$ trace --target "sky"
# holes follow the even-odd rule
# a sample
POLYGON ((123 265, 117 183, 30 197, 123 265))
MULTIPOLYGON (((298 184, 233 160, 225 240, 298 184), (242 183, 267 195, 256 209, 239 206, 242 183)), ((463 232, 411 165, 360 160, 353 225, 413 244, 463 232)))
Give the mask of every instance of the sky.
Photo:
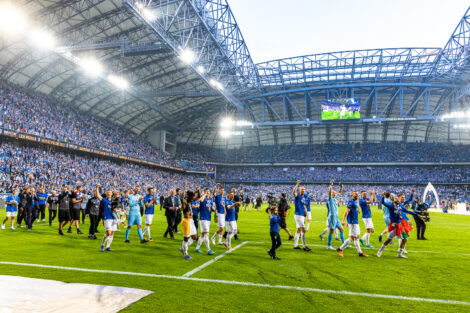
POLYGON ((469 0, 307 0, 227 0, 237 21, 252 57, 255 63, 282 58, 326 52, 349 50, 384 48, 417 47, 443 47, 470 5, 469 0))

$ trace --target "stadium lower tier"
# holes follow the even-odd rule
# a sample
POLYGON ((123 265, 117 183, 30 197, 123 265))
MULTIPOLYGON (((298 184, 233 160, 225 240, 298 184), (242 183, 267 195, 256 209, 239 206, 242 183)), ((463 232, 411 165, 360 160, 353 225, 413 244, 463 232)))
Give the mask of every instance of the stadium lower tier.
POLYGON ((470 166, 358 166, 337 167, 329 166, 307 167, 224 167, 219 166, 217 169, 217 179, 221 181, 246 181, 270 182, 295 181, 299 179, 303 181, 320 182, 329 182, 332 178, 337 181, 350 182, 406 182, 425 183, 429 182, 436 183, 470 183, 470 166))
MULTIPOLYGON (((257 197, 261 197, 264 201, 268 198, 268 194, 272 194, 277 199, 281 193, 285 193, 289 201, 293 202, 292 190, 296 184, 258 184, 236 183, 224 184, 226 190, 235 189, 244 191, 245 196, 249 197, 254 202, 257 197)), ((352 191, 369 191, 373 188, 379 197, 383 192, 391 192, 395 194, 403 193, 407 196, 410 194, 412 189, 415 189, 415 197, 418 197, 423 202, 423 195, 426 186, 401 185, 373 184, 345 184, 344 189, 339 201, 345 204, 351 197, 352 191)), ((468 201, 470 196, 468 186, 464 185, 434 185, 440 200, 453 201, 453 202, 468 201)), ((306 187, 307 191, 314 197, 317 202, 323 202, 327 200, 328 196, 328 190, 329 184, 300 184, 306 187)), ((435 203, 434 197, 431 193, 427 193, 425 201, 435 203)), ((335 182, 334 190, 338 191, 339 187, 335 182)))
POLYGON ((141 166, 130 163, 120 163, 98 158, 92 158, 56 151, 3 142, 0 145, 0 191, 9 192, 15 187, 28 186, 44 186, 47 191, 58 190, 63 186, 74 186, 81 185, 88 192, 92 192, 97 183, 115 190, 127 190, 136 186, 143 188, 155 187, 157 193, 161 194, 174 188, 186 185, 199 186, 213 185, 213 179, 207 179, 207 175, 183 174, 176 172, 155 169, 151 167, 141 166))

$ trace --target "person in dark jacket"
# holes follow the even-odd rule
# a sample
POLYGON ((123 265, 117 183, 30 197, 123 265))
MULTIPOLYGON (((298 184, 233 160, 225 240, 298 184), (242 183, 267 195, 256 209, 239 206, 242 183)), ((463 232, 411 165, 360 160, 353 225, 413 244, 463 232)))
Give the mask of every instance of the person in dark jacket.
POLYGON ((179 204, 179 199, 177 198, 175 190, 171 190, 170 192, 170 196, 165 199, 163 205, 163 206, 165 210, 165 214, 167 221, 167 228, 164 234, 164 236, 166 239, 169 233, 171 239, 174 240, 174 238, 173 231, 177 212, 179 204))
POLYGON ((86 216, 89 216, 90 220, 90 225, 88 238, 91 239, 97 239, 95 232, 99 218, 100 214, 100 201, 97 196, 99 192, 98 188, 93 192, 93 197, 89 199, 87 203, 85 213, 86 211, 86 216))
POLYGON ((290 208, 288 203, 287 202, 285 193, 281 193, 278 205, 278 209, 279 223, 280 228, 286 231, 289 236, 288 240, 292 240, 294 237, 291 233, 289 229, 287 228, 286 221, 287 212, 290 208))

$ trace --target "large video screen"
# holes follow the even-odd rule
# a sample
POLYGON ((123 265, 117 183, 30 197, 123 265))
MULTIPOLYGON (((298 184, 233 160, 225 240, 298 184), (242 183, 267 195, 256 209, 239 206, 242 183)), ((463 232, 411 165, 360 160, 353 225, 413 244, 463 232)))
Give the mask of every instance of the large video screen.
POLYGON ((360 98, 338 98, 336 99, 328 99, 322 100, 322 120, 360 119, 360 98))

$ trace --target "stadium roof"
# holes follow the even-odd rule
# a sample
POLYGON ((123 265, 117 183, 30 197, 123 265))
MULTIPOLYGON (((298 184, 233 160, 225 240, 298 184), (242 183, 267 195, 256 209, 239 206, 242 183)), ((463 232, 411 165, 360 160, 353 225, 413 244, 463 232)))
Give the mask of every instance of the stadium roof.
POLYGON ((155 129, 165 129, 177 134, 180 142, 222 146, 298 143, 302 144, 329 141, 450 141, 470 143, 468 131, 450 130, 452 125, 438 121, 441 114, 467 105, 461 101, 467 96, 469 50, 469 15, 467 11, 443 48, 406 48, 335 52, 296 57, 254 64, 235 19, 226 0, 153 0, 72 0, 57 1, 36 0, 13 2, 27 15, 30 22, 53 33, 59 45, 53 52, 33 48, 23 37, 4 37, 0 47, 0 78, 46 94, 79 110, 101 117, 146 137, 155 129), (319 105, 323 98, 360 97, 362 106, 360 121, 321 122, 319 105), (77 67, 77 58, 82 59, 93 57, 100 61, 108 73, 124 77, 131 85, 126 91, 119 90, 104 77, 92 79, 77 67), (226 115, 253 122, 252 126, 243 128, 244 136, 237 136, 227 140, 219 136, 218 122, 226 115))

